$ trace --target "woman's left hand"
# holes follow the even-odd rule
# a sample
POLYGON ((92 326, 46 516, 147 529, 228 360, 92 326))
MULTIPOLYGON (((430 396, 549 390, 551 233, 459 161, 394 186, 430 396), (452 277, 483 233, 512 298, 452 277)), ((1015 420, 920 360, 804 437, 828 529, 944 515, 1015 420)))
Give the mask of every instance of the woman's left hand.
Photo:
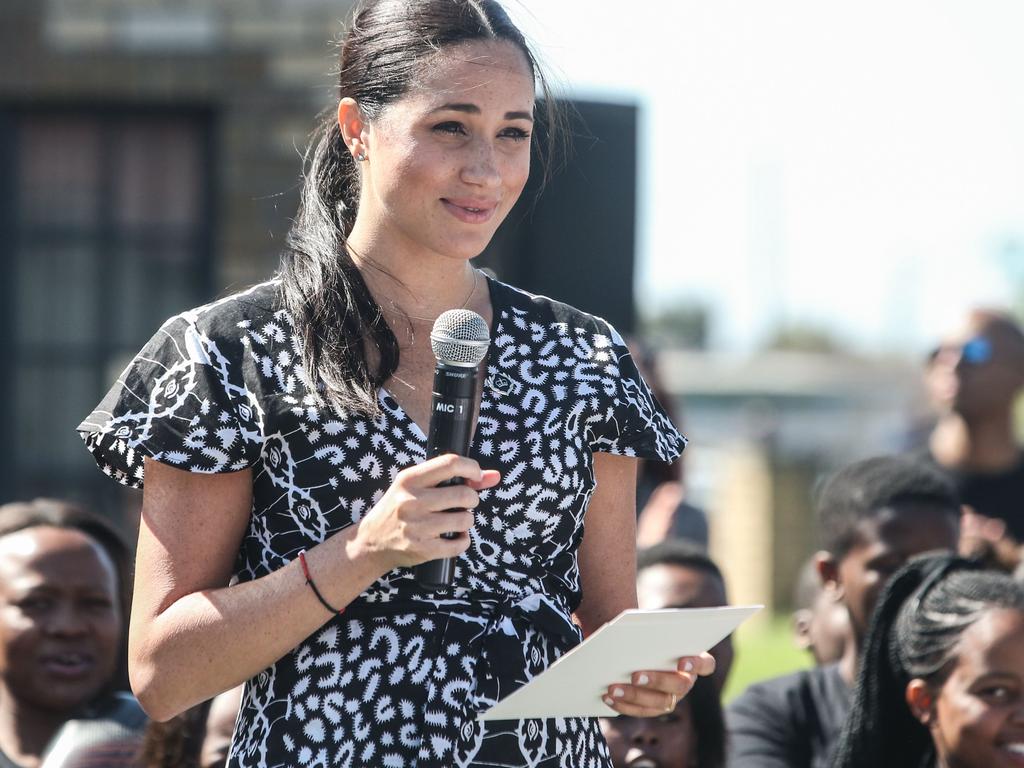
POLYGON ((710 676, 715 670, 715 659, 707 652, 698 656, 680 658, 676 671, 658 670, 633 672, 630 683, 616 683, 609 686, 603 698, 606 704, 621 714, 634 717, 654 717, 663 715, 674 710, 679 700, 686 696, 692 688, 698 676, 710 676))

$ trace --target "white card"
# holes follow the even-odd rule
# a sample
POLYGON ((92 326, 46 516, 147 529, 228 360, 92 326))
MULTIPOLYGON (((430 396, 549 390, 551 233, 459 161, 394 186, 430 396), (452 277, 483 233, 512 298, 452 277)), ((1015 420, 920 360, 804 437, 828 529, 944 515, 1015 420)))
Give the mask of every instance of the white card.
POLYGON ((735 629, 738 625, 763 607, 758 605, 684 609, 648 610, 627 610, 595 632, 586 640, 552 664, 547 670, 479 716, 481 720, 565 717, 614 716, 618 714, 602 701, 608 686, 616 682, 628 682, 633 671, 665 669, 674 671, 679 657, 696 655, 711 648, 735 629))

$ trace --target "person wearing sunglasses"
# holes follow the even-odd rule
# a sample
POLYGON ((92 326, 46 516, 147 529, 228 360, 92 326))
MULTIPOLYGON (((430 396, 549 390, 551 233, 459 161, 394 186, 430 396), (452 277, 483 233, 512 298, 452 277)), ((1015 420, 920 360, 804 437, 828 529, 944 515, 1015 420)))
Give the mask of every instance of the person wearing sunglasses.
POLYGON ((1024 543, 1024 452, 1015 437, 1014 404, 1024 388, 1024 332, 1011 315, 998 311, 977 309, 970 312, 960 328, 945 338, 928 356, 925 383, 931 400, 938 412, 938 419, 929 437, 927 451, 930 458, 952 478, 965 505, 962 548, 975 551, 979 548, 1005 549, 1008 537, 1017 544, 1024 543))

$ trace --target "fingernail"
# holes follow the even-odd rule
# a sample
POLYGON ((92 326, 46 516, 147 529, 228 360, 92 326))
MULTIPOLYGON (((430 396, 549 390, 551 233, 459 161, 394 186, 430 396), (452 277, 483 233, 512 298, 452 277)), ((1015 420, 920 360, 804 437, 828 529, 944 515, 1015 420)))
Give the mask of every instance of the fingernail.
POLYGON ((609 697, 604 697, 603 701, 610 707, 614 705, 614 701, 609 697))
POLYGON ((693 662, 688 660, 684 663, 683 672, 689 672, 693 671, 694 667, 693 662))
POLYGON ((620 698, 624 696, 624 689, 620 688, 614 688, 612 694, 615 698, 620 698))
POLYGON ((638 685, 647 685, 650 681, 649 677, 645 674, 640 674, 637 681, 638 685))

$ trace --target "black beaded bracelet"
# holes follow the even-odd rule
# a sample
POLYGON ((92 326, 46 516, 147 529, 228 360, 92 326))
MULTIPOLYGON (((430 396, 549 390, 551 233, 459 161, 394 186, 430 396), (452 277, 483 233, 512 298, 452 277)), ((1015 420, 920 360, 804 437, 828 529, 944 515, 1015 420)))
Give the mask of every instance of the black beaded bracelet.
POLYGON ((328 603, 315 584, 311 576, 305 556, 305 550, 298 552, 298 556, 306 582, 311 588, 313 592, 319 601, 327 610, 336 615, 341 615, 344 610, 338 610, 328 603))

